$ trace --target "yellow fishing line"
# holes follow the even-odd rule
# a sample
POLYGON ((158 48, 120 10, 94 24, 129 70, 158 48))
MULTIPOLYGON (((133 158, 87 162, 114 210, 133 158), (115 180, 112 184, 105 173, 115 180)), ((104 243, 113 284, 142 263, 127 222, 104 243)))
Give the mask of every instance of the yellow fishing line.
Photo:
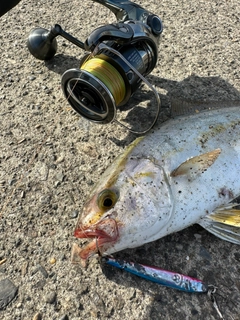
POLYGON ((99 80, 103 82, 112 94, 114 98, 116 105, 116 106, 120 104, 123 99, 124 99, 126 91, 125 84, 123 79, 119 72, 109 63, 106 61, 99 58, 93 58, 91 59, 86 61, 81 67, 81 69, 86 71, 88 72, 99 79, 99 80))

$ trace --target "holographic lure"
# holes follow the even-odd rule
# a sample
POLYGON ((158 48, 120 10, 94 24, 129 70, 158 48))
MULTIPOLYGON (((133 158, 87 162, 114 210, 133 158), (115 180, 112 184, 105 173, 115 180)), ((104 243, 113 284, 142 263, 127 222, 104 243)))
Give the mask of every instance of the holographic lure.
POLYGON ((138 276, 145 279, 159 284, 165 286, 169 287, 183 291, 193 293, 207 293, 209 289, 208 285, 207 285, 202 281, 198 279, 174 272, 161 269, 157 267, 144 265, 134 262, 129 262, 122 260, 116 259, 108 256, 106 257, 102 257, 103 262, 109 265, 122 269, 138 276))
POLYGON ((118 259, 108 256, 102 257, 101 256, 101 261, 106 264, 121 269, 145 279, 159 284, 168 287, 190 293, 207 293, 212 303, 220 318, 220 319, 224 319, 218 307, 217 302, 214 295, 216 291, 216 287, 212 285, 207 285, 201 280, 178 273, 162 269, 154 266, 150 266, 133 262, 129 262, 125 260, 118 259))

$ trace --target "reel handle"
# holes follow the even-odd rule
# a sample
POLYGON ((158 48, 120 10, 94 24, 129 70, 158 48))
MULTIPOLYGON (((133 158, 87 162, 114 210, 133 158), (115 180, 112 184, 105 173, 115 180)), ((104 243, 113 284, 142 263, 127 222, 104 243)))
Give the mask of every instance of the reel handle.
POLYGON ((55 54, 57 50, 57 44, 56 37, 60 35, 66 39, 82 49, 84 49, 84 43, 72 36, 62 29, 60 25, 56 24, 51 27, 50 31, 46 29, 42 28, 36 28, 31 31, 28 38, 27 42, 27 46, 31 54, 36 58, 40 60, 48 60, 52 58, 55 54))

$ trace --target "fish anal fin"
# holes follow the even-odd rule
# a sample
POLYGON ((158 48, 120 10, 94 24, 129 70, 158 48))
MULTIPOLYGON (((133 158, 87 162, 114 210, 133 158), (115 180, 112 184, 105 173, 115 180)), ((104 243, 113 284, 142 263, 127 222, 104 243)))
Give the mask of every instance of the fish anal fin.
POLYGON ((221 149, 219 148, 212 151, 190 158, 181 164, 175 169, 171 172, 170 176, 174 177, 182 175, 187 175, 193 178, 207 170, 215 161, 221 153, 221 149))
POLYGON ((208 215, 201 219, 198 223, 204 228, 221 239, 229 241, 236 244, 240 245, 240 215, 239 202, 238 204, 239 196, 231 202, 218 208, 208 215))
POLYGON ((200 221, 198 222, 201 226, 211 233, 218 237, 222 239, 230 242, 236 244, 240 245, 240 228, 235 226, 232 226, 217 222, 212 220, 211 222, 208 218, 204 218, 200 221))

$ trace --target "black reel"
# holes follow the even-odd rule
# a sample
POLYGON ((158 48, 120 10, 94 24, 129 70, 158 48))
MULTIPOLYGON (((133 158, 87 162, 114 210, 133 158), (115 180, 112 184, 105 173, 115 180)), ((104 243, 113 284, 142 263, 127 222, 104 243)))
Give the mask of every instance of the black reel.
MULTIPOLYGON (((27 45, 29 50, 34 57, 41 60, 47 60, 52 58, 55 54, 57 50, 57 44, 56 37, 59 35, 63 37, 89 53, 82 58, 80 65, 80 69, 71 69, 66 71, 62 77, 62 89, 67 100, 74 109, 82 116, 91 121, 103 124, 116 120, 116 112, 117 108, 126 104, 132 95, 138 88, 143 80, 154 93, 157 101, 158 110, 155 118, 151 126, 152 127, 156 121, 160 110, 160 101, 158 93, 145 78, 153 69, 157 63, 158 53, 158 45, 162 29, 162 23, 159 17, 149 12, 140 6, 129 1, 106 0, 92 0, 109 8, 116 16, 118 22, 97 28, 89 36, 84 43, 73 37, 67 33, 58 25, 53 26, 50 31, 40 28, 32 30, 29 36, 27 45)), ((146 133, 150 128, 146 130, 136 132, 139 133, 146 133)))

